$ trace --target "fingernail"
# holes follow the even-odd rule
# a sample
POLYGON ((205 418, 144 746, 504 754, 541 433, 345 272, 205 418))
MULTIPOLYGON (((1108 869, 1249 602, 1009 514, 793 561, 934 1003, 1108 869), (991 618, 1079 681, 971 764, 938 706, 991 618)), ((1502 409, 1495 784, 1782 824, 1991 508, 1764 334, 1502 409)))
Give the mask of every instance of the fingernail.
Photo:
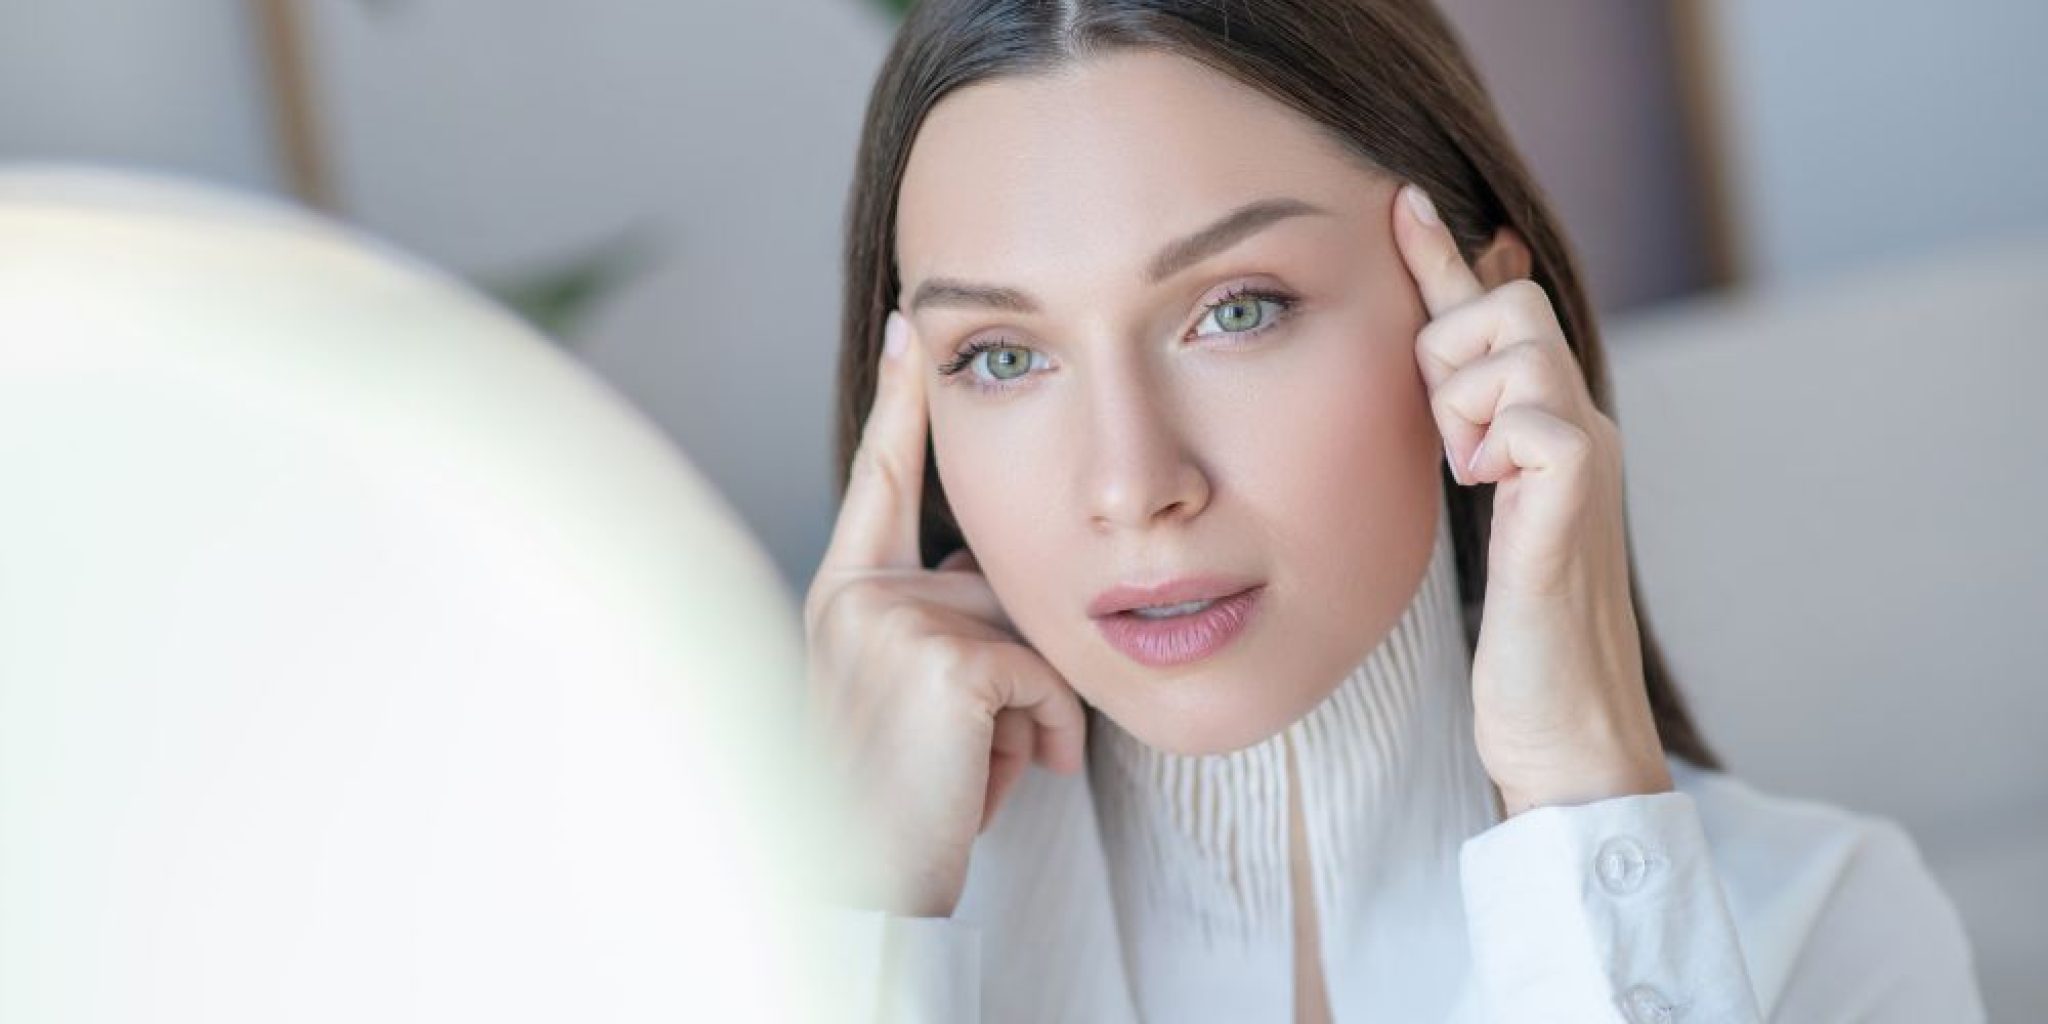
POLYGON ((1453 477, 1458 483, 1463 484, 1464 480, 1459 471, 1458 466, 1447 439, 1444 443, 1444 451, 1447 465, 1453 477))
POLYGON ((1417 185, 1409 184, 1404 186, 1411 208, 1418 219, 1424 223, 1433 225, 1440 222, 1433 203, 1424 191, 1417 185))
POLYGON ((1464 471, 1467 476, 1471 474, 1482 454, 1487 440, 1483 439, 1475 450, 1470 460, 1466 463, 1464 471))
POLYGON ((884 355, 891 358, 899 356, 904 350, 907 326, 901 313, 892 310, 885 325, 885 338, 884 355))

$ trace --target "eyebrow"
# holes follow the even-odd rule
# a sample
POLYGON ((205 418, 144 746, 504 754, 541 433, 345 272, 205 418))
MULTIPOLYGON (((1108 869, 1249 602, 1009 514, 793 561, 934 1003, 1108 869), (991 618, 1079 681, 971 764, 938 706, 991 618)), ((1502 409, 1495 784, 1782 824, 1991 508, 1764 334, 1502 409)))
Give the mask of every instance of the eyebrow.
MULTIPOLYGON (((1235 209, 1210 225, 1165 246, 1147 265, 1146 282, 1153 285, 1226 249, 1278 221, 1297 216, 1330 214, 1325 208, 1293 197, 1275 197, 1253 201, 1235 209)), ((1013 288, 940 277, 926 279, 918 287, 907 309, 912 313, 929 307, 986 308, 1026 314, 1038 313, 1039 306, 1028 294, 1013 288)))

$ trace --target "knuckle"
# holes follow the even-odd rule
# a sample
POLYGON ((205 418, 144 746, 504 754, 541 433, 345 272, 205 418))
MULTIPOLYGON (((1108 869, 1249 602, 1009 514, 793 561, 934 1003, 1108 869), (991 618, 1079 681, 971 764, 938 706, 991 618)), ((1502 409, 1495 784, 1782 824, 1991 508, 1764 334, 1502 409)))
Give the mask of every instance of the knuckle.
POLYGON ((1436 354, 1444 350, 1449 334, 1457 327, 1453 320, 1440 317, 1429 321, 1422 327, 1417 336, 1417 348, 1425 353, 1436 354))
POLYGON ((1568 424, 1562 434, 1561 441, 1563 448, 1563 456, 1574 461, 1585 461, 1594 450, 1594 440, 1587 430, 1575 424, 1568 424))
POLYGON ((831 621, 837 605, 847 590, 846 584, 822 574, 815 578, 807 591, 803 604, 803 618, 806 635, 814 638, 820 635, 831 621))
POLYGON ((1497 411, 1493 421, 1497 428, 1521 432, 1539 424, 1532 422, 1539 411, 1536 407, 1525 401, 1516 401, 1504 406, 1497 411))
POLYGON ((865 617, 869 627, 877 636, 900 641, 913 640, 930 632, 931 616, 921 603, 896 597, 884 598, 872 596, 869 600, 872 611, 865 617))
POLYGON ((807 606, 804 638, 807 659, 829 663, 837 663, 856 653, 860 647, 853 641, 863 632, 859 624, 848 620, 848 591, 842 588, 821 592, 814 603, 807 606))
POLYGON ((920 647, 918 681, 920 695, 925 699, 936 701, 948 699, 966 690, 964 682, 984 676, 984 658, 970 641, 955 637, 934 636, 920 647))
POLYGON ((1454 314, 1428 322, 1418 333, 1416 345, 1417 358, 1431 368, 1447 374, 1457 369, 1453 354, 1457 350, 1456 337, 1465 328, 1463 319, 1454 314))
POLYGON ((950 681, 986 676, 990 667, 989 660, 983 645, 970 639, 957 637, 946 637, 935 645, 936 656, 950 681))
POLYGON ((1439 422, 1457 413, 1456 387, 1449 380, 1442 384, 1428 398, 1429 405, 1439 422))
POLYGON ((818 628, 835 630, 843 634, 879 632, 894 628, 904 603, 896 598, 889 583, 878 576, 853 576, 822 592, 815 605, 818 628))
POLYGON ((1550 305, 1549 295, 1540 284, 1531 278, 1523 277, 1511 280, 1500 285, 1496 292, 1502 300, 1519 310, 1531 313, 1548 310, 1550 305))
POLYGON ((1506 357, 1531 369, 1538 369, 1546 367, 1551 357, 1543 344, 1533 340, 1521 340, 1506 346, 1503 353, 1506 357))

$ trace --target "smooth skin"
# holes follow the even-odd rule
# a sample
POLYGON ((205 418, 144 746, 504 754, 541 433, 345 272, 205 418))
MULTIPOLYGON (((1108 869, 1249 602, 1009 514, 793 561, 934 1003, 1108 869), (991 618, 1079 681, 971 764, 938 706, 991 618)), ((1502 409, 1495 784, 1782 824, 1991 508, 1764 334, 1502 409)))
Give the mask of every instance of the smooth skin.
POLYGON ((949 94, 926 117, 906 162, 897 218, 898 306, 913 323, 914 351, 940 368, 977 343, 999 343, 952 375, 926 376, 932 459, 966 543, 1022 637, 1113 722, 1155 749, 1180 754, 1224 753, 1270 738, 1314 709, 1396 624, 1426 572, 1442 498, 1442 450, 1412 346, 1424 313, 1384 219, 1396 185, 1280 103, 1182 57, 1141 50, 1096 58, 1061 73, 984 81, 949 94), (1230 645, 1205 660, 1165 670, 1139 665, 1105 640, 1085 609, 1106 588, 1207 572, 1263 583, 1253 621, 1230 645), (1301 203, 1189 262, 1157 258, 1253 203, 1301 203), (946 301, 918 302, 941 281, 1000 287, 1028 299, 1035 309, 990 307, 942 290, 946 301))
POLYGON ((945 916, 957 905, 973 840, 1030 761, 1070 774, 1083 767, 1084 697, 1143 740, 1179 752, 1225 751, 1270 737, 1313 707, 1384 637, 1420 582, 1440 498, 1437 458, 1448 456, 1465 482, 1497 484, 1487 595, 1473 674, 1477 745, 1507 813, 1672 788, 1646 698, 1625 561, 1619 432, 1592 401, 1521 241, 1505 229, 1471 266, 1419 196, 1335 147, 1306 120, 1252 90, 1177 56, 1142 51, 1095 57, 1064 73, 975 84, 942 100, 919 133, 899 200, 898 255, 906 303, 928 277, 1000 283, 1035 296, 1038 312, 943 307, 890 315, 877 391, 830 544, 804 603, 813 702, 880 834, 890 875, 872 901, 900 915, 945 916), (1151 673, 1106 647, 1080 609, 1107 584, 1216 568, 1267 580, 1265 618, 1218 656, 1178 673, 1151 673), (1161 282, 1144 272, 1158 247, 1252 200, 1295 195, 1325 212, 1281 219, 1161 282), (1031 378, 998 395, 942 381, 936 368, 970 340, 994 335, 1030 356, 1031 378), (918 559, 919 490, 928 435, 968 545, 928 571, 918 559), (1214 331, 1216 303, 1244 281, 1286 288, 1300 307, 1236 347, 1214 331))

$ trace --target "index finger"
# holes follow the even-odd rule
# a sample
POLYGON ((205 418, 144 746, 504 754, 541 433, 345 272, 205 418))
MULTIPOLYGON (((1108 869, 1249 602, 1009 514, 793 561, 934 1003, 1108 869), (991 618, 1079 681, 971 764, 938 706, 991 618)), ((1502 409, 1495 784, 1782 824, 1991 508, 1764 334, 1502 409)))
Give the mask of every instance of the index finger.
POLYGON ((909 322, 900 312, 892 310, 886 323, 884 353, 878 364, 877 391, 851 464, 848 485, 821 568, 922 568, 918 536, 927 432, 927 411, 923 375, 909 322))
POLYGON ((1456 242, 1425 192, 1417 185, 1410 183, 1401 186, 1395 203, 1394 236, 1407 268, 1417 284, 1429 316, 1433 319, 1456 307, 1481 297, 1487 291, 1457 248, 1456 242))

